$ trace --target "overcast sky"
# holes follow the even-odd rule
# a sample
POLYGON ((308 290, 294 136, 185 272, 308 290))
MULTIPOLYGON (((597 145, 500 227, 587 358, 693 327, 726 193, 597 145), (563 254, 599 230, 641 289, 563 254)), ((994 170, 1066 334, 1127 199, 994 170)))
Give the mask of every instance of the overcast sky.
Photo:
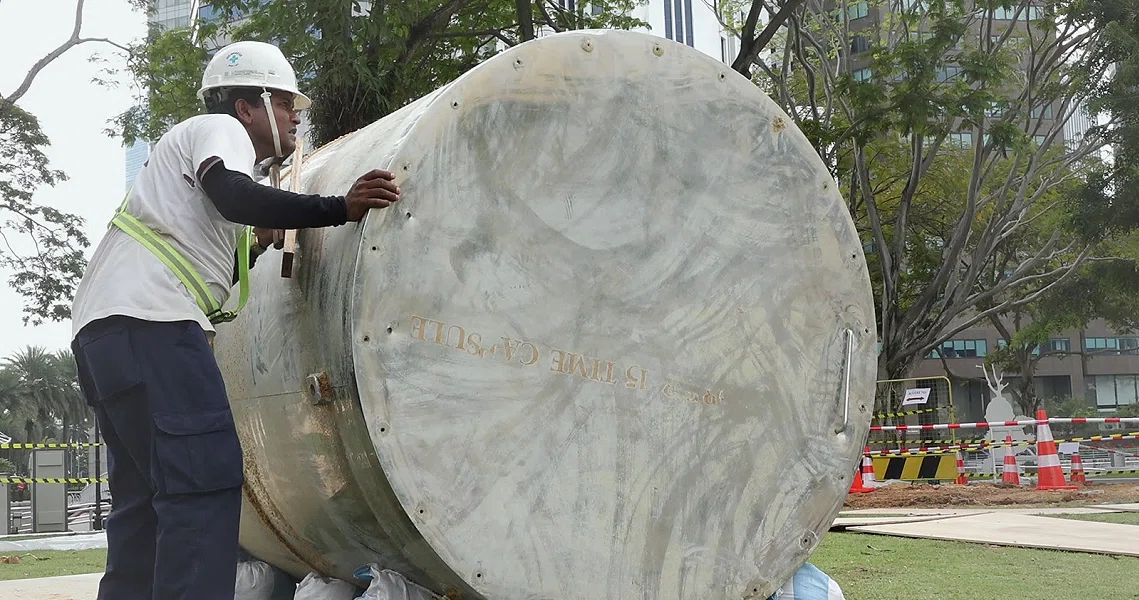
MULTIPOLYGON (((103 134, 108 119, 130 107, 132 94, 128 81, 115 90, 90 82, 98 67, 87 61, 96 52, 122 66, 107 44, 89 43, 73 48, 42 71, 18 105, 36 115, 53 145, 46 151, 52 167, 65 171, 70 179, 54 188, 39 189, 34 201, 83 217, 91 242, 90 255, 124 193, 124 149, 119 141, 103 134)), ((4 57, 0 67, 0 93, 10 94, 20 83, 30 67, 71 35, 76 0, 0 0, 0 56, 4 57)), ((41 345, 53 350, 65 348, 70 344, 70 322, 48 323, 38 327, 25 327, 22 322, 22 298, 10 290, 7 284, 10 273, 0 271, 0 358, 29 345, 41 345)), ((84 9, 83 37, 105 37, 126 44, 145 35, 145 16, 132 10, 126 0, 87 0, 84 9)))

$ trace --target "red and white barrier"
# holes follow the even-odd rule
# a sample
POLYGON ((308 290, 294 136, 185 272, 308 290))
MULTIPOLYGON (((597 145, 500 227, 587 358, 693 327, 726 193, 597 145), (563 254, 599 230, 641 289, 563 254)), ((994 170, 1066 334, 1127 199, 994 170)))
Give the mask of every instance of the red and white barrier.
POLYGON ((984 429, 996 427, 1003 427, 1046 426, 1050 424, 1095 424, 1118 423, 1139 423, 1139 417, 1110 417, 1106 418, 1050 418, 1030 420, 1018 420, 999 422, 952 423, 944 424, 904 425, 882 426, 871 426, 869 431, 921 431, 967 429, 984 429))

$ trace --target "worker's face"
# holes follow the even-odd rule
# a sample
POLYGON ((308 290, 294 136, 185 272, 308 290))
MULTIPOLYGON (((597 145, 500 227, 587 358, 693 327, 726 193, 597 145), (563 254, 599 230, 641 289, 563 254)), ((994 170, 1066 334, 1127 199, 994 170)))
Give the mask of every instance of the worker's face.
MULTIPOLYGON (((296 147, 296 134, 300 119, 293 108, 294 102, 292 93, 273 91, 270 103, 276 123, 282 153, 284 157, 290 156, 296 147)), ((258 155, 257 161, 274 156, 273 130, 269 121, 269 116, 264 107, 247 106, 237 107, 245 122, 258 155)), ((243 100, 238 102, 244 104, 243 100)))

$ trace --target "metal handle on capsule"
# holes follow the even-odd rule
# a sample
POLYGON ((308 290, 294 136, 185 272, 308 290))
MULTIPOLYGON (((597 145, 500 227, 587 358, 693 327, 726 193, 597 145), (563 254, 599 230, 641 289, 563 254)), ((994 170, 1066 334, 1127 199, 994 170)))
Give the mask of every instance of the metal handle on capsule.
POLYGON ((844 405, 842 426, 834 431, 836 434, 843 433, 847 429, 849 421, 850 395, 850 376, 853 348, 853 339, 854 333, 852 329, 848 328, 846 330, 847 346, 845 355, 845 362, 843 372, 843 399, 844 405))

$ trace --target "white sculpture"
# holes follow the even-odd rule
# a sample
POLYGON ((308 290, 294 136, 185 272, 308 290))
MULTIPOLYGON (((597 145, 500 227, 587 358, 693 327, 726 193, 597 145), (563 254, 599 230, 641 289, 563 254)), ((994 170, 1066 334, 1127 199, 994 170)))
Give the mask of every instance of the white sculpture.
MULTIPOLYGON (((1012 401, 1004 396, 1004 392, 1008 384, 1003 381, 1003 373, 998 373, 994 364, 991 374, 983 364, 981 367, 992 395, 985 412, 985 422, 1001 422, 1015 420, 1027 420, 1031 417, 1016 414, 1012 401)), ((998 426, 989 428, 983 438, 996 443, 1003 443, 1008 435, 1012 436, 1013 443, 1034 440, 1036 435, 1026 433, 1026 427, 1010 427, 998 426)), ((1010 448, 993 448, 990 454, 997 464, 1003 464, 1004 456, 1011 450, 1014 454, 1021 454, 1029 451, 1030 446, 1021 445, 1010 448)))

